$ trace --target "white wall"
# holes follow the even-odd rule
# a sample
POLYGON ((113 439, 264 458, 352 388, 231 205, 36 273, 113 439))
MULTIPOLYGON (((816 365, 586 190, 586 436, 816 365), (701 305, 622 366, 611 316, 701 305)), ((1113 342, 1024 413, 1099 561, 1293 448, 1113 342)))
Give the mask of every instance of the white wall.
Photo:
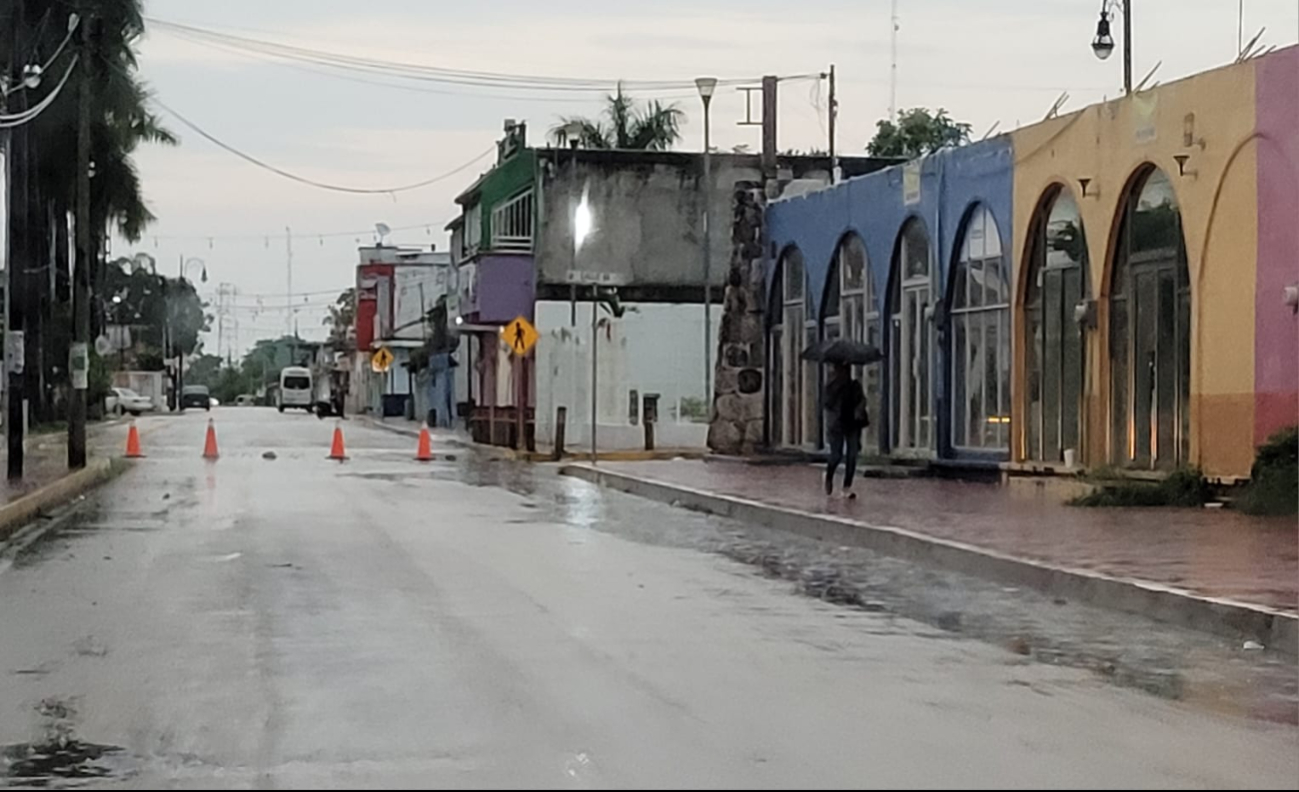
MULTIPOLYGON (((601 309, 599 316, 610 323, 599 335, 598 361, 598 438, 600 449, 643 449, 643 426, 629 420, 630 390, 638 391, 638 403, 646 393, 659 393, 659 420, 656 426, 656 446, 701 448, 706 444, 707 424, 677 420, 677 407, 682 397, 704 397, 704 370, 703 305, 631 304, 622 319, 613 319, 601 309)), ((569 409, 565 443, 575 450, 589 445, 591 410, 590 303, 578 303, 577 327, 571 326, 571 308, 567 302, 538 302, 536 307, 537 327, 542 336, 536 347, 537 443, 547 446, 553 443, 556 408, 563 405, 569 409)), ((721 315, 720 306, 713 306, 714 344, 721 315)))

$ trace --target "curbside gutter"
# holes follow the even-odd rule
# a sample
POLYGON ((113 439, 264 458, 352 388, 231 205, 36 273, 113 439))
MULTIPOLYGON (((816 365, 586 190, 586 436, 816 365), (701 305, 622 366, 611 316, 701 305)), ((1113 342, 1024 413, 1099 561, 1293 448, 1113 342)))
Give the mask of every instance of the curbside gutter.
POLYGON ((1291 656, 1299 656, 1299 615, 1224 598, 1214 598, 1152 582, 1115 577, 1088 570, 1053 566, 980 547, 926 535, 898 527, 869 525, 829 515, 814 514, 583 465, 562 466, 560 473, 612 489, 680 507, 752 523, 841 545, 861 547, 887 555, 1024 587, 1102 607, 1142 615, 1161 621, 1237 640, 1248 638, 1261 642, 1270 649, 1291 656))
POLYGON ((125 471, 130 465, 124 462, 116 462, 107 458, 97 458, 90 461, 86 468, 71 473, 18 499, 0 507, 0 543, 6 541, 23 527, 44 513, 63 505, 125 471))

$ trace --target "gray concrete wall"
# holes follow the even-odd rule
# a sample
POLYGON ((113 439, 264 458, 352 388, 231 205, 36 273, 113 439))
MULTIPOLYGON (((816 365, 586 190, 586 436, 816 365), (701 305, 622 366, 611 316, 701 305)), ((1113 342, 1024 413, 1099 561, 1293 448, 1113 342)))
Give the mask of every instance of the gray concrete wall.
MULTIPOLYGON (((724 285, 731 253, 732 195, 736 182, 761 180, 758 158, 750 155, 714 154, 711 186, 704 189, 702 153, 675 152, 573 151, 542 151, 539 248, 537 252, 538 284, 563 284, 570 269, 607 272, 637 286, 703 287, 703 210, 706 194, 712 211, 712 284, 724 285), (574 258, 573 214, 585 193, 591 212, 594 229, 574 258)), ((808 159, 788 172, 801 179, 818 179, 828 183, 830 173, 818 159, 808 159)))

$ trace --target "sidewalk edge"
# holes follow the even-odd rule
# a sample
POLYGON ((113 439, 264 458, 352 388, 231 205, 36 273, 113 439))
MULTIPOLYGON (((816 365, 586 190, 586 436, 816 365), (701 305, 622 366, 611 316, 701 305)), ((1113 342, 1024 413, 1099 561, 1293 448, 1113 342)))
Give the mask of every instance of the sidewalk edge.
POLYGON ((98 458, 90 461, 86 468, 71 473, 12 502, 0 507, 0 545, 6 541, 21 528, 42 514, 66 503, 105 482, 127 468, 126 464, 116 464, 108 458, 98 458))
POLYGON ((1299 616, 1268 607, 1221 598, 1213 598, 1146 581, 1114 577, 1088 570, 1053 566, 954 541, 942 539, 891 526, 876 526, 828 515, 819 515, 580 464, 563 465, 559 473, 613 489, 680 507, 731 518, 839 544, 860 547, 907 560, 934 564, 955 571, 1020 586, 1102 607, 1146 616, 1157 620, 1234 639, 1252 639, 1288 656, 1299 656, 1299 616))

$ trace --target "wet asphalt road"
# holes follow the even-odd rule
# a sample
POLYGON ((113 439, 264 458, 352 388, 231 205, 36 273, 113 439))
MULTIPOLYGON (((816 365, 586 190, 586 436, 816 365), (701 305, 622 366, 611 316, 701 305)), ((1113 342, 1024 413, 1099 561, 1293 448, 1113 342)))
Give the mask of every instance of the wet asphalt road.
POLYGON ((593 523, 623 513, 643 532, 689 529, 700 517, 641 502, 620 512, 604 500, 620 498, 575 481, 550 481, 543 508, 531 473, 472 458, 465 450, 438 443, 434 451, 458 457, 419 466, 410 439, 347 422, 348 464, 326 461, 332 423, 260 409, 218 409, 221 461, 201 461, 205 414, 142 420, 147 457, 0 573, 0 785, 222 788, 502 786, 547 787, 853 787, 920 786, 1295 787, 1299 782, 1299 733, 1291 726, 1201 709, 1110 684, 1083 670, 1034 662, 982 641, 952 641, 920 622, 795 596, 789 585, 715 554, 630 540, 593 523), (53 758, 28 749, 64 746, 53 758))

